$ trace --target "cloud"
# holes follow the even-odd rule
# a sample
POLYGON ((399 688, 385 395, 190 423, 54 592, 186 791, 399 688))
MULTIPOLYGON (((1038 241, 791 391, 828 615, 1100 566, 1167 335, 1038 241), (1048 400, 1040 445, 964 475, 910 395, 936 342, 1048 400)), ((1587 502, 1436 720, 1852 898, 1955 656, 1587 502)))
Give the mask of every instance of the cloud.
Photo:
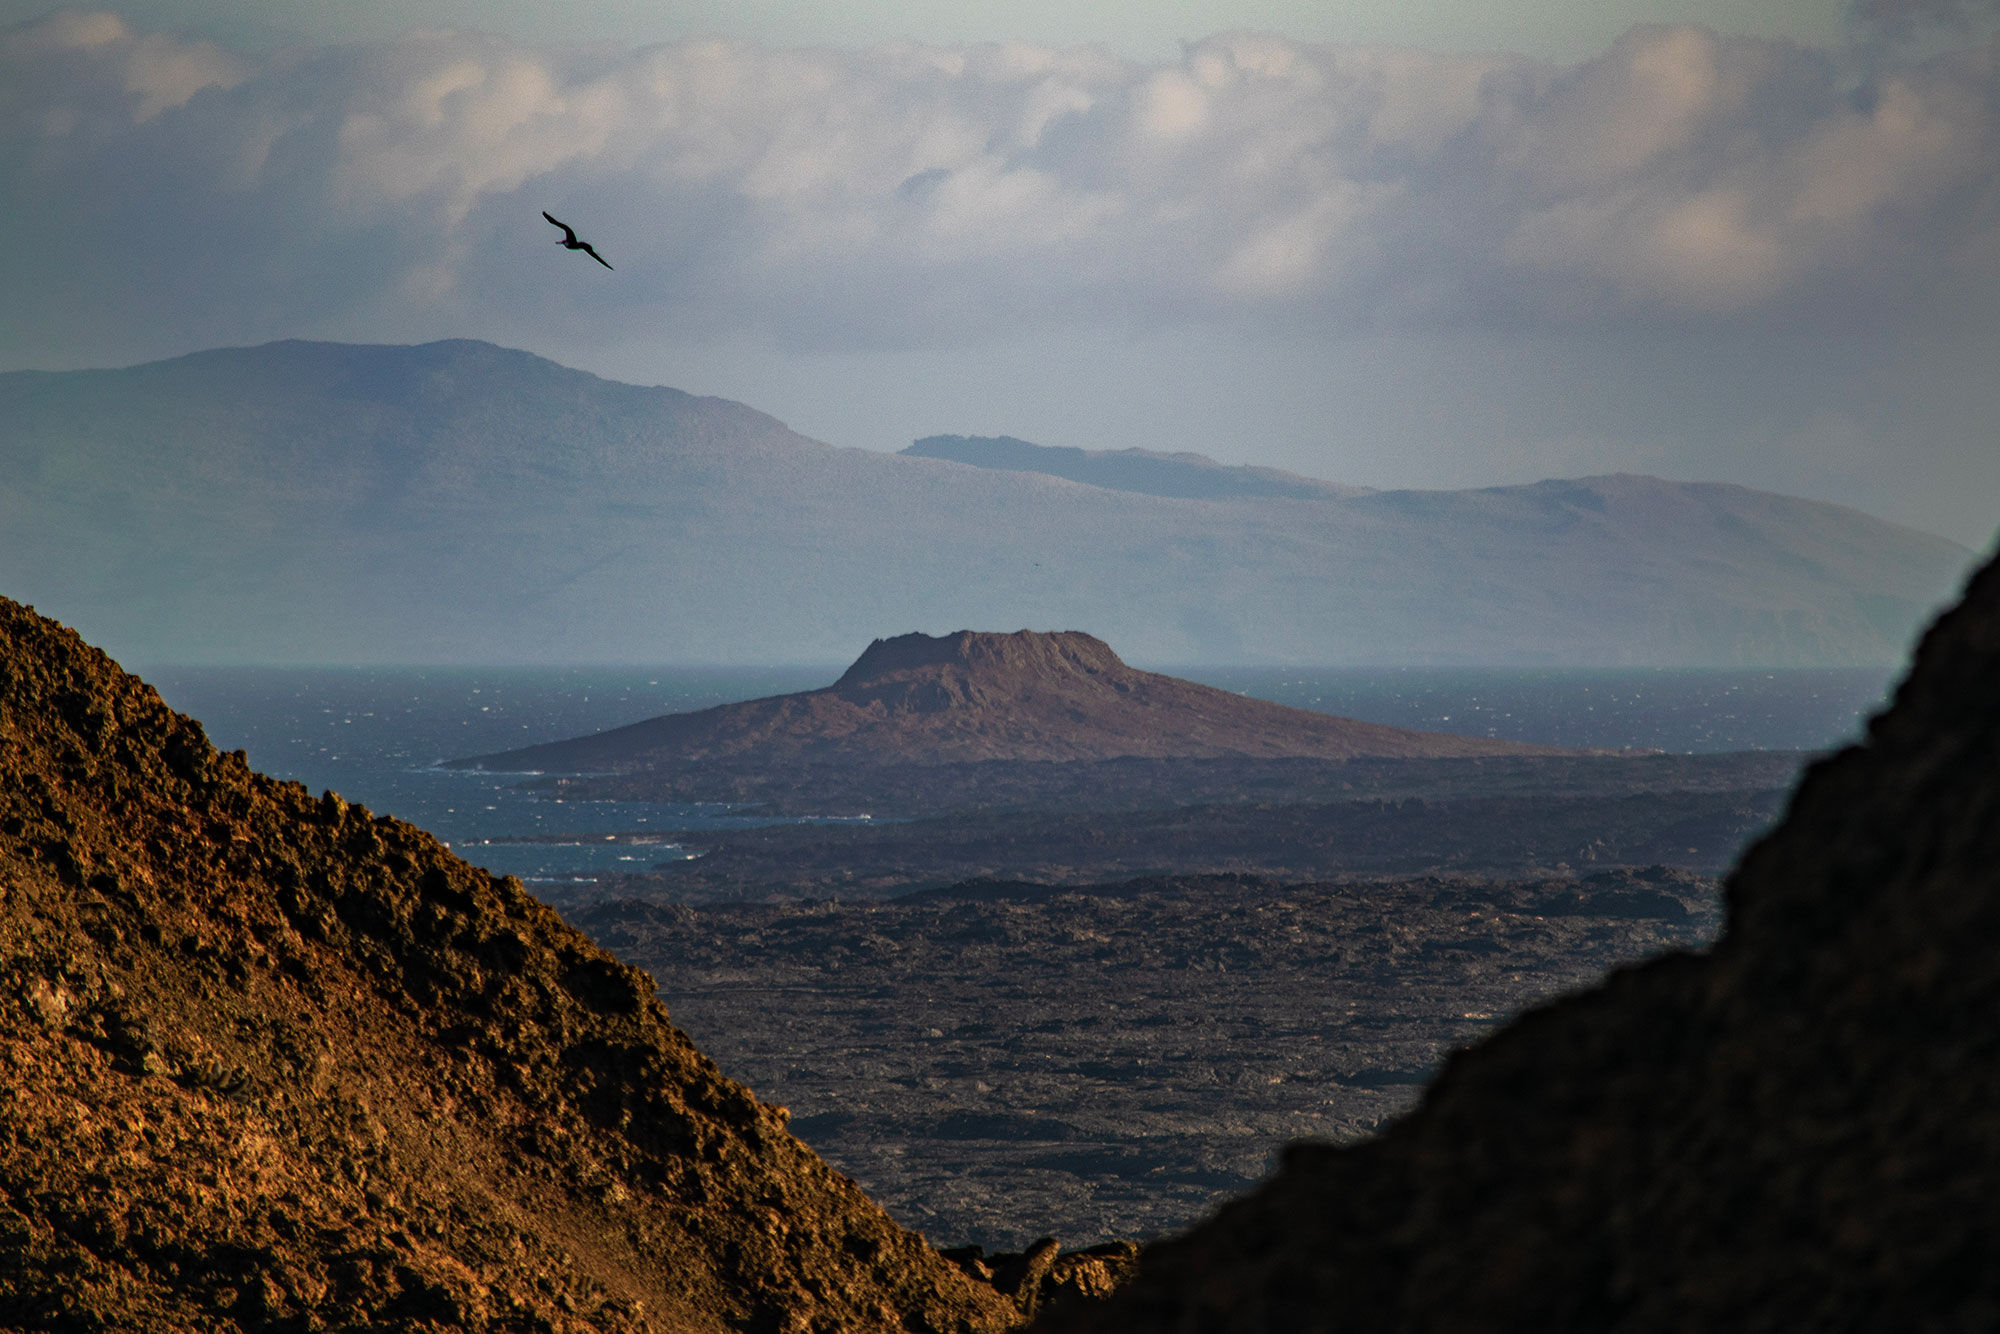
POLYGON ((1982 21, 2000 20, 2000 0, 1854 0, 1851 11, 1855 20, 1865 33, 1877 40, 1896 42, 1940 32, 1963 37, 1976 32, 1982 21))
POLYGON ((17 243, 0 262, 0 355, 17 364, 300 334, 387 338, 561 330, 580 337, 757 333, 803 347, 907 347, 1051 328, 1226 320, 1333 332, 1482 324, 1569 327, 1925 315, 1933 302, 1990 298, 2000 272, 2000 43, 1977 44, 1855 78, 1833 55, 1685 27, 1635 28, 1597 58, 1572 66, 1225 33, 1159 65, 1018 44, 831 51, 698 39, 639 49, 533 46, 466 32, 415 32, 388 43, 243 56, 93 15, 63 15, 0 33, 0 210, 17 243), (577 223, 617 267, 616 276, 579 268, 551 243, 542 207, 577 223))

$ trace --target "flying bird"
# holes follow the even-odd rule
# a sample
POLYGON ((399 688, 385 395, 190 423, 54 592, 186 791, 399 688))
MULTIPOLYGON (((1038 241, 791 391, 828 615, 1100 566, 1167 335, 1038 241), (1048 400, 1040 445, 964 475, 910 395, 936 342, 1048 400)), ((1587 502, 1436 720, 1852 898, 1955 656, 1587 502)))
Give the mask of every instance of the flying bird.
POLYGON ((558 243, 573 251, 579 250, 590 255, 594 259, 608 269, 613 267, 596 252, 590 243, 578 239, 574 230, 543 210, 543 215, 548 222, 562 229, 565 235, 558 243))

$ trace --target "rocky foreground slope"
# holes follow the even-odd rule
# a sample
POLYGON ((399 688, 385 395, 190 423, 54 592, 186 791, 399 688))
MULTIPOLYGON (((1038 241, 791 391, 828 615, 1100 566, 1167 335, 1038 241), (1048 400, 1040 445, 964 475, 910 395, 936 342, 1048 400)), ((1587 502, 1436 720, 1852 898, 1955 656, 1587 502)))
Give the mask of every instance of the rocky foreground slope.
POLYGON ((615 962, 511 881, 493 880, 410 826, 254 773, 71 632, 0 600, 0 1327, 26 1330, 989 1331, 1018 1322, 1020 1307, 897 1225, 785 1130, 787 1115, 724 1076, 672 1026, 645 975, 615 962))
POLYGON ((1407 730, 1285 706, 1126 665, 1104 641, 1077 631, 994 633, 963 631, 935 637, 918 632, 874 641, 834 684, 822 689, 668 715, 589 736, 479 757, 459 763, 494 769, 577 771, 677 766, 709 760, 790 767, 801 762, 882 765, 1200 757, 1427 758, 1560 753, 1529 744, 1407 730))
POLYGON ((1049 1331, 1624 1330, 1976 1329, 2000 1320, 2000 801, 2000 564, 1990 564, 1924 640, 1909 678, 1862 743, 1812 768, 1781 827, 1748 854, 1728 883, 1728 931, 1708 956, 1670 955, 1532 1015, 1448 1064, 1417 1111, 1376 1140, 1352 1149, 1294 1146, 1274 1179, 1185 1236, 1148 1252, 1139 1279, 1102 1311, 1047 1322, 1049 1331))

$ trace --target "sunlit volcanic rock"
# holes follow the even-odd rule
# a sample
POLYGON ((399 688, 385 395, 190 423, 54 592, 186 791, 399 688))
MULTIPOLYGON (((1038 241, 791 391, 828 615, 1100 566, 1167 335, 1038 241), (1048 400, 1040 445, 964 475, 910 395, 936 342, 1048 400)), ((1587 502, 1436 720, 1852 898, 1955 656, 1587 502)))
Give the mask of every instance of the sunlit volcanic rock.
POLYGON ((459 763, 500 770, 591 771, 724 759, 913 763, 1100 760, 1122 757, 1443 757, 1555 752, 1543 747, 1394 728, 1271 703, 1126 665, 1104 642, 1081 632, 958 633, 937 637, 917 633, 876 641, 828 688, 660 717, 590 736, 484 756, 459 763))
POLYGON ((2000 565, 1989 565, 1923 641, 1909 677, 1862 743, 1810 769, 1782 825, 1749 852, 1728 883, 1729 927, 1711 954, 1668 956, 1531 1015, 1447 1064, 1417 1110, 1373 1142, 1346 1149, 1295 1145, 1272 1180, 1195 1229, 1148 1251, 1140 1278, 1110 1309, 1050 1331, 1631 1330, 1974 1329, 2000 1324, 2000 722, 2000 565))
POLYGON ((1016 1308, 901 1228, 785 1130, 786 1114, 729 1080, 671 1024, 646 975, 618 964, 521 889, 459 861, 421 830, 256 774, 71 632, 0 600, 0 1328, 30 1330, 476 1330, 481 1331, 994 1330, 1019 1320, 1016 1308))

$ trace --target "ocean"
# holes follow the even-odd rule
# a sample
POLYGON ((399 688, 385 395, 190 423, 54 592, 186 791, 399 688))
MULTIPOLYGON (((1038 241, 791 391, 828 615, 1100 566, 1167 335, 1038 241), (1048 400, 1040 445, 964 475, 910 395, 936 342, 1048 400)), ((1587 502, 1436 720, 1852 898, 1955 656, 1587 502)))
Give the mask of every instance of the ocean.
MULTIPOLYGON (((246 750, 253 767, 427 828, 472 863, 532 882, 586 882, 605 872, 647 870, 695 855, 669 835, 775 823, 750 806, 554 801, 523 791, 521 775, 473 773, 437 767, 445 760, 589 733, 670 712, 819 687, 837 679, 841 666, 752 669, 630 668, 157 668, 143 673, 170 705, 201 720, 217 747, 246 750), (608 843, 605 834, 664 830, 657 844, 608 843)), ((1636 748, 1695 753, 1749 750, 1820 751, 1853 739, 1894 683, 1889 670, 1719 671, 1209 668, 1175 673, 1249 696, 1390 725, 1579 747, 1636 748)))

